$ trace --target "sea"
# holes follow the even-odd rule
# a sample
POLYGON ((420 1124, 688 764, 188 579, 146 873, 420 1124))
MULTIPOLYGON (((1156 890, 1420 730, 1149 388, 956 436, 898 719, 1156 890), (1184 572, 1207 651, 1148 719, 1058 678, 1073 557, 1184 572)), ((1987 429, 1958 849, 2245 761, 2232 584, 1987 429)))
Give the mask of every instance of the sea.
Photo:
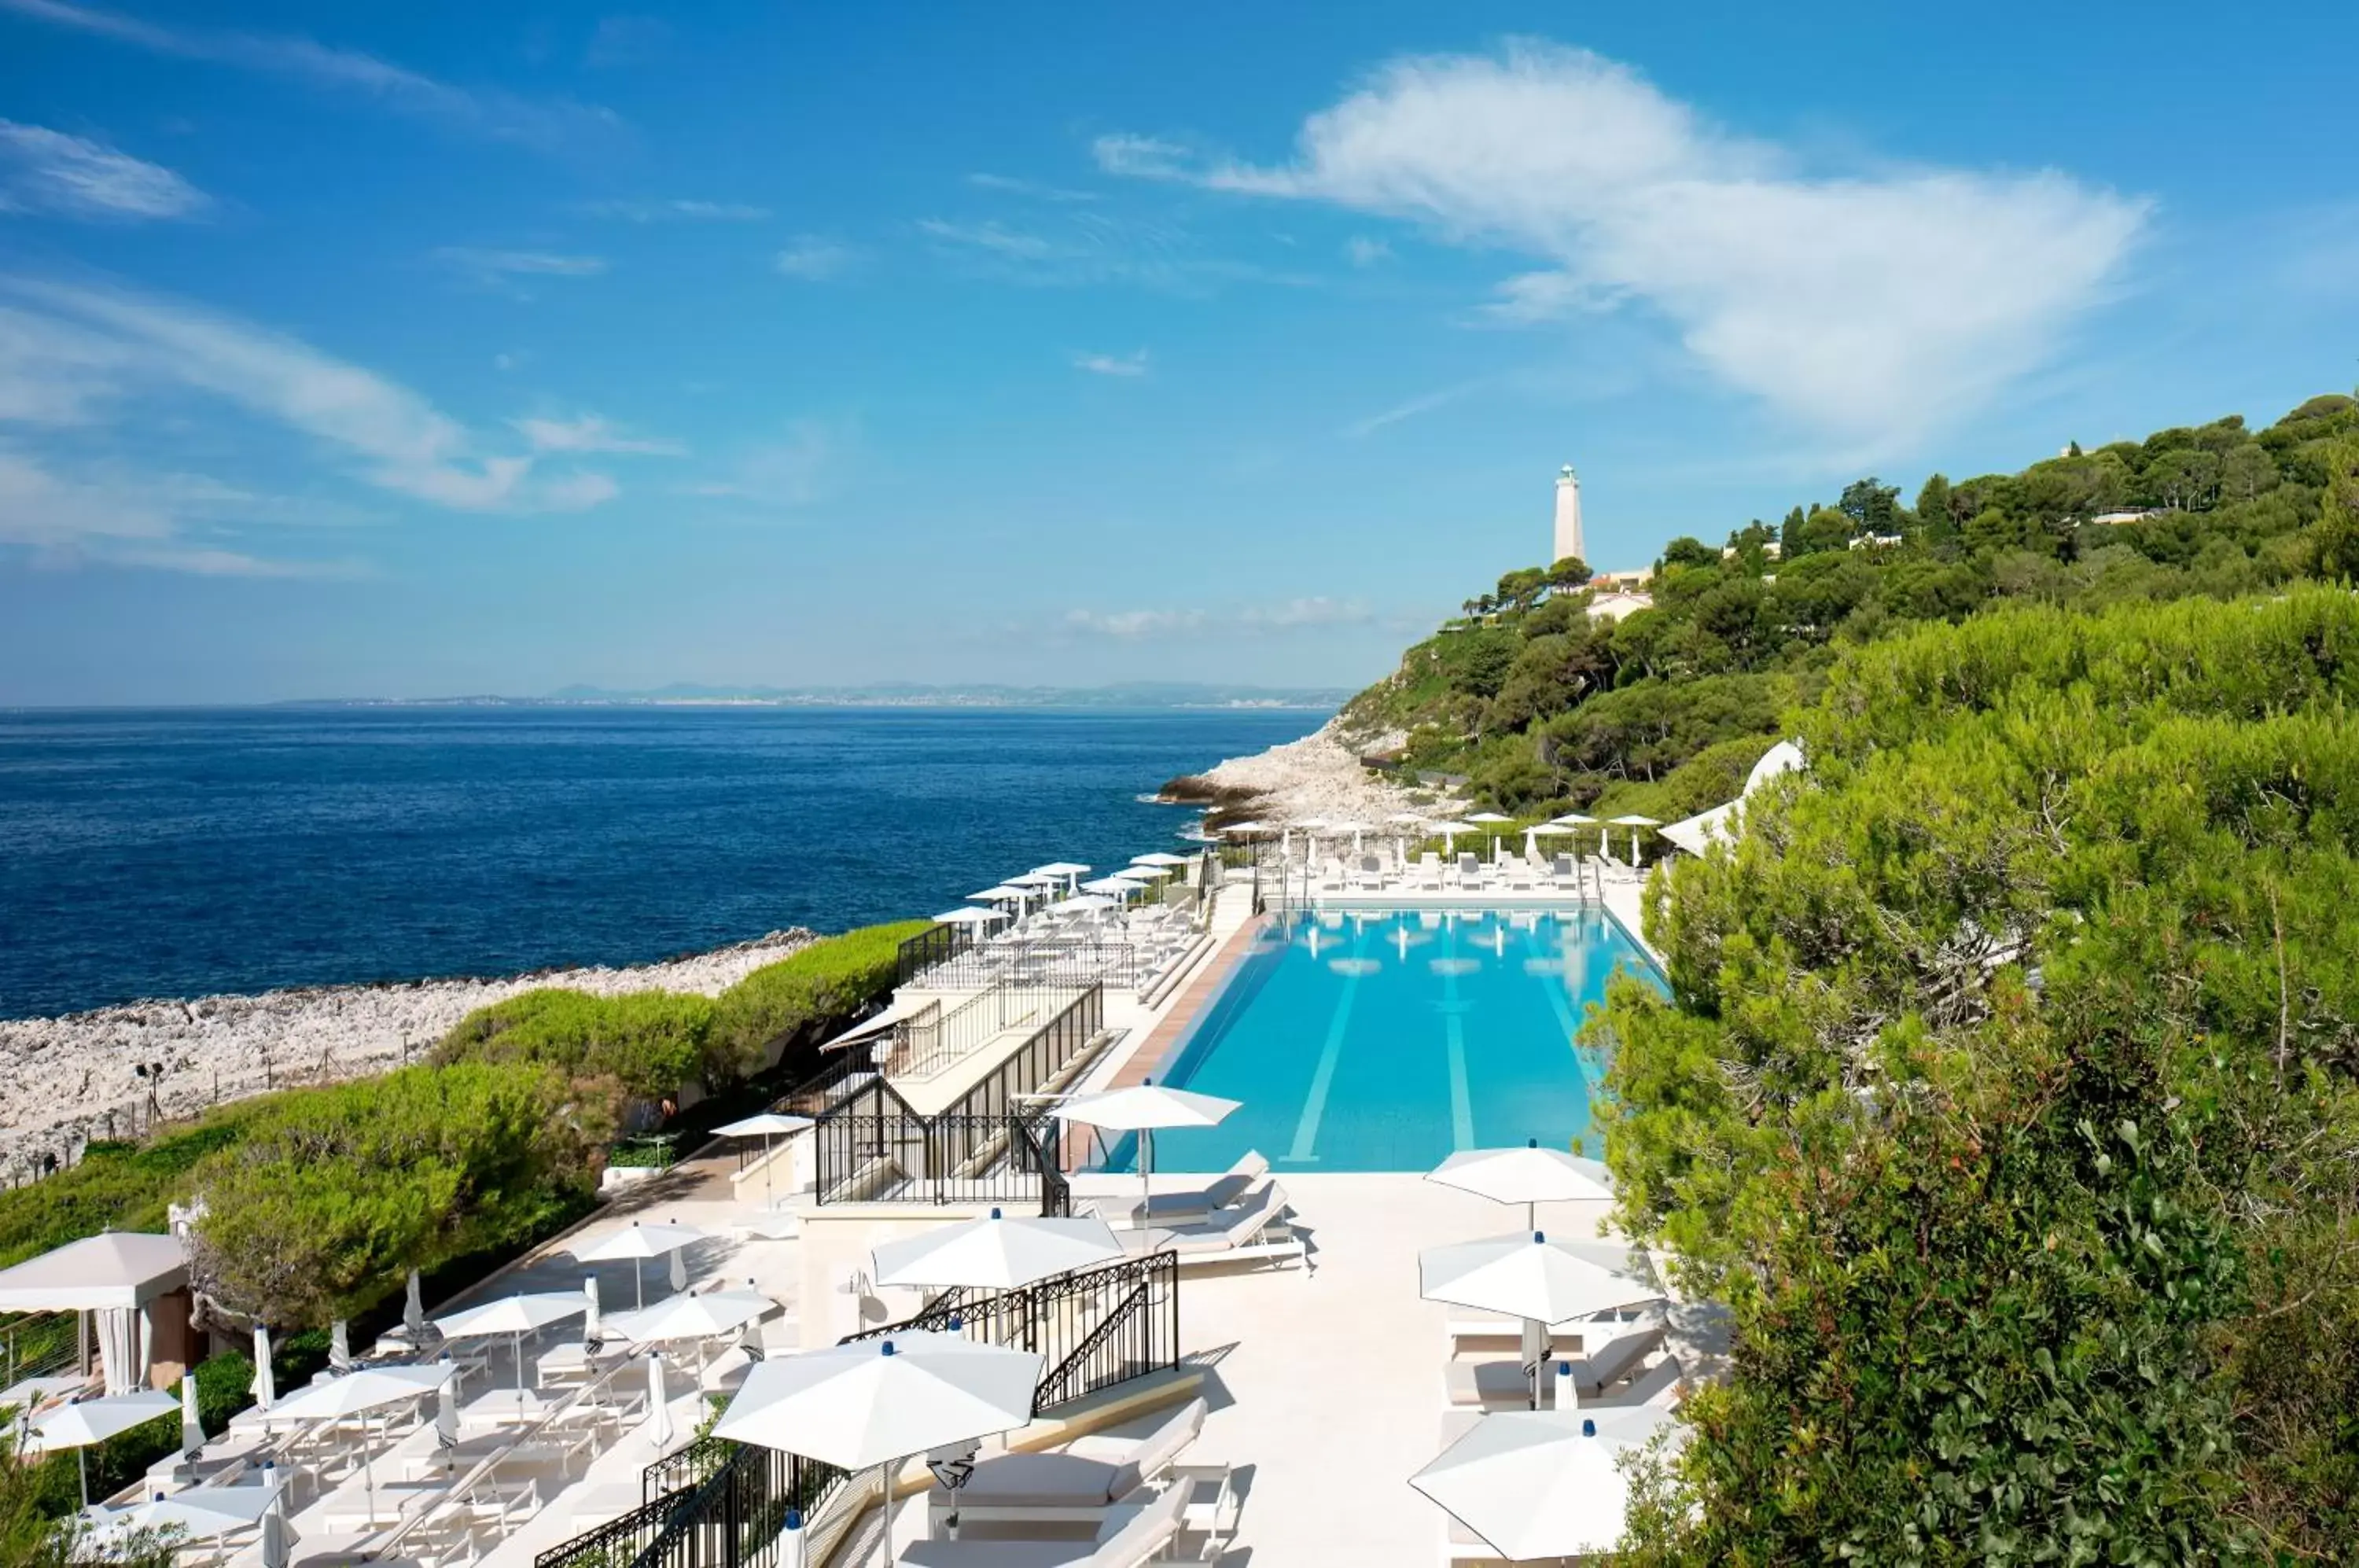
POLYGON ((1145 851, 1180 847, 1196 814, 1147 799, 1167 779, 1309 734, 1328 715, 1305 710, 405 705, 232 710, 0 712, 0 1018, 49 1016, 136 999, 658 961, 800 925, 821 931, 941 912, 1006 877, 1060 858, 1112 869, 1145 851))

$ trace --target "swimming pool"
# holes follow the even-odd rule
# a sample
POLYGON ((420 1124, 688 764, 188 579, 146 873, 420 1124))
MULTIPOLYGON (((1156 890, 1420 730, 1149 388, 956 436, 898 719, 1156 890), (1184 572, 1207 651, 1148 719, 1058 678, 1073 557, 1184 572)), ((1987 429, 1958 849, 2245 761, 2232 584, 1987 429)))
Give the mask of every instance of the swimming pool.
POLYGON ((1572 1043, 1588 1003, 1602 1000, 1608 978, 1620 967, 1661 985, 1650 963, 1619 926, 1600 911, 1402 911, 1299 914, 1273 921, 1156 1077, 1158 1081, 1243 1102, 1219 1127, 1157 1134, 1154 1160, 1158 1171, 1218 1171, 1256 1149, 1278 1171, 1426 1171, 1457 1149, 1538 1140, 1559 1149, 1582 1137, 1599 1153, 1589 1098, 1602 1062, 1572 1043))

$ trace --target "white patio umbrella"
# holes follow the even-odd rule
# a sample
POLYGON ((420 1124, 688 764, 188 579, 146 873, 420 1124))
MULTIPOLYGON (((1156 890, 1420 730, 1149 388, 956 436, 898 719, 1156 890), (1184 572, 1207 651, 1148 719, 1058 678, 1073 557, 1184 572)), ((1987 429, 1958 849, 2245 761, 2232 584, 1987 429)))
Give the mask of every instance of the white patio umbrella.
POLYGON ((1133 866, 1157 867, 1169 870, 1182 867, 1190 863, 1189 857, 1158 851, 1134 856, 1130 862, 1133 866))
POLYGON ((1233 833, 1244 835, 1265 834, 1273 831, 1272 825, 1265 822, 1253 820, 1245 822, 1223 824, 1219 831, 1224 833, 1233 833))
POLYGON ((31 1422, 30 1434, 42 1451, 75 1448, 80 1470, 82 1506, 89 1507, 86 1447, 179 1410, 179 1401, 170 1395, 158 1391, 142 1391, 88 1399, 57 1409, 31 1422))
MULTIPOLYGON (((893 1468, 909 1455, 1027 1425, 1043 1362, 1038 1355, 970 1341, 959 1334, 915 1331, 881 1339, 856 1342, 756 1364, 713 1430, 713 1436, 790 1452, 850 1470, 877 1467, 887 1497, 893 1468)), ((892 1561, 890 1528, 884 1532, 880 1561, 892 1561)))
POLYGON ((1353 820, 1329 822, 1326 831, 1338 836, 1347 833, 1353 837, 1353 854, 1361 854, 1363 835, 1374 830, 1373 824, 1353 820))
POLYGON ((680 1339, 706 1339, 731 1334, 778 1309, 778 1303, 768 1296, 748 1290, 714 1290, 701 1294, 685 1294, 658 1302, 655 1307, 611 1316, 607 1325, 611 1331, 630 1343, 649 1345, 680 1339))
POLYGON ((270 1410, 275 1399, 275 1373, 272 1360, 270 1338, 266 1325, 257 1323, 254 1330, 254 1357, 255 1370, 252 1387, 256 1409, 265 1411, 270 1410))
MULTIPOLYGON (((1465 820, 1480 827, 1494 827, 1511 822, 1514 819, 1502 813, 1485 811, 1470 814, 1465 820)), ((1495 865, 1499 861, 1501 837, 1495 833, 1492 838, 1492 858, 1495 865)))
POLYGON ((1141 883, 1117 875, 1096 878, 1080 885, 1083 891, 1122 898, 1125 898, 1140 890, 1141 883))
POLYGON ((585 1312, 589 1302, 583 1295, 571 1291, 514 1295, 433 1320, 436 1327, 449 1339, 507 1334, 511 1337, 518 1409, 523 1409, 524 1384, 521 1343, 525 1334, 585 1312))
POLYGON ((1577 832, 1571 826, 1551 822, 1527 827, 1525 853, 1527 859, 1537 858, 1538 852, 1537 840, 1543 837, 1565 836, 1577 832))
POLYGON ((1061 916, 1069 916, 1100 912, 1119 907, 1114 900, 1095 893, 1084 893, 1063 900, 1053 907, 1052 912, 1061 916))
POLYGON ((966 895, 970 901, 985 902, 1026 901, 1035 895, 1030 888, 1006 884, 1000 884, 966 895))
POLYGON ((931 920, 938 924, 981 926, 995 923, 1006 918, 1003 911, 973 907, 962 907, 959 909, 934 915, 931 920))
POLYGON ((1124 1249, 1103 1220, 1094 1215, 1006 1217, 995 1207, 988 1216, 940 1227, 914 1236, 878 1245, 871 1251, 877 1284, 934 1288, 959 1287, 1006 1290, 1125 1257, 1124 1249))
POLYGON ((1455 855, 1454 840, 1457 833, 1479 832, 1479 825, 1470 821, 1444 820, 1426 823, 1429 833, 1440 832, 1445 836, 1445 855, 1455 855))
POLYGON ((1485 1415, 1409 1481, 1508 1560, 1518 1562, 1610 1552, 1623 1534, 1629 1491, 1619 1458, 1672 1420, 1669 1410, 1641 1406, 1625 1410, 1512 1411, 1485 1415))
POLYGON ((142 1530, 172 1530, 179 1541, 191 1542, 208 1540, 257 1524, 272 1505, 277 1488, 269 1485, 192 1487, 108 1512, 102 1529, 107 1534, 142 1530))
POLYGON ((1061 877, 1037 871, 1006 878, 1006 886, 1021 887, 1042 888, 1054 886, 1062 881, 1061 877))
POLYGON ((1531 1207, 1540 1202, 1611 1199, 1614 1193, 1610 1175, 1601 1161, 1581 1159, 1562 1150, 1541 1148, 1535 1138, 1523 1147, 1470 1149, 1453 1154, 1428 1174, 1427 1180, 1475 1193, 1499 1203, 1522 1203, 1527 1206, 1527 1227, 1537 1223, 1531 1207))
MULTIPOLYGON (((1419 1255, 1420 1290, 1425 1299, 1525 1319, 1527 1345, 1546 1324, 1661 1299, 1659 1290, 1604 1266, 1574 1243, 1549 1243, 1544 1233, 1534 1231, 1423 1249, 1419 1255)), ((1537 1409, 1541 1357, 1531 1365, 1533 1405, 1537 1409)))
POLYGON ((1630 864, 1634 869, 1639 866, 1638 844, 1639 830, 1661 826, 1655 819, 1636 814, 1628 814, 1611 819, 1611 825, 1625 826, 1631 829, 1630 843, 1630 864))
POLYGON ((1080 863, 1059 861, 1034 868, 1035 874, 1045 876, 1063 881, 1070 891, 1074 879, 1090 872, 1093 867, 1080 863))
MULTIPOLYGON (((430 1364, 368 1368, 314 1382, 281 1401, 272 1414, 275 1420, 303 1421, 343 1419, 357 1415, 367 1418, 383 1408, 431 1395, 455 1374, 455 1363, 446 1360, 430 1364)), ((374 1521, 373 1432, 364 1430, 363 1444, 364 1491, 369 1517, 374 1521)))
POLYGON ((1168 865, 1154 864, 1150 865, 1135 865, 1129 869, 1116 875, 1123 879, 1147 882, 1158 882, 1177 875, 1177 868, 1168 865))
POLYGON ((646 1259, 676 1255, 689 1245, 709 1238, 709 1232, 675 1221, 649 1225, 636 1221, 627 1228, 613 1232, 594 1243, 568 1248, 576 1258, 585 1262, 633 1260, 636 1306, 644 1307, 644 1284, 639 1264, 646 1259))
MULTIPOLYGON (((1215 1126, 1241 1105, 1241 1102, 1158 1085, 1149 1079, 1139 1084, 1071 1098, 1058 1105, 1056 1114, 1067 1119, 1107 1130, 1136 1132, 1138 1136, 1143 1195, 1151 1200, 1152 1131, 1160 1128, 1206 1127, 1215 1126)), ((1147 1229, 1151 1202, 1142 1206, 1138 1228, 1147 1229)))
POLYGON ((734 1138, 761 1137, 765 1142, 764 1164, 766 1208, 774 1205, 772 1176, 775 1154, 774 1138, 809 1128, 816 1124, 811 1117, 766 1111, 717 1127, 713 1130, 720 1136, 734 1138))

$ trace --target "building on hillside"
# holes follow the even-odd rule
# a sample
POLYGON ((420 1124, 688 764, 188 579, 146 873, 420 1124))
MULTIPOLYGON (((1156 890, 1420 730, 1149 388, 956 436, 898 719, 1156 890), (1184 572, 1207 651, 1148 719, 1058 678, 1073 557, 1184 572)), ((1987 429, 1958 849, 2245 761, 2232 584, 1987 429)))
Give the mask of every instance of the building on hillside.
POLYGON ((1905 537, 1899 534, 1879 534, 1873 532, 1850 539, 1847 548, 1853 550, 1896 548, 1905 543, 1905 537))
POLYGON ((1582 527, 1579 480, 1571 465, 1562 466, 1556 481, 1552 562, 1569 558, 1587 560, 1582 527))
POLYGON ((1650 569, 1628 572, 1602 572, 1593 573, 1590 580, 1590 585, 1601 593, 1605 592, 1643 593, 1650 590, 1653 573, 1650 569))
POLYGON ((1606 590, 1594 593, 1588 608, 1590 618, 1617 622, 1640 610, 1651 608, 1653 602, 1651 594, 1644 592, 1619 590, 1606 590))

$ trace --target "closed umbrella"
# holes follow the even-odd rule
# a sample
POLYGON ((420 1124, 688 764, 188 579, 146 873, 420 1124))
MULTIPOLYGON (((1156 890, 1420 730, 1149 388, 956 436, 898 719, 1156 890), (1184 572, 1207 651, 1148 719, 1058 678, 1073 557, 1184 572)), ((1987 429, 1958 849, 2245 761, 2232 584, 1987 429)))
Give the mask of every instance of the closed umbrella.
MULTIPOLYGON (((438 1388, 435 1419, 435 1443, 438 1449, 454 1449, 460 1442, 460 1419, 458 1406, 458 1383, 454 1375, 438 1388)), ((438 1364, 456 1370, 455 1364, 447 1351, 438 1364)))
MULTIPOLYGON (((1551 1243, 1538 1231, 1428 1248, 1419 1253, 1420 1290, 1425 1299, 1525 1319, 1527 1344, 1537 1338, 1543 1325, 1660 1299, 1659 1290, 1610 1269, 1577 1250, 1577 1244, 1551 1243)), ((1540 1356, 1530 1363, 1532 1404, 1538 1405, 1540 1356)))
POLYGON ((811 1127, 815 1123, 811 1117, 774 1112, 764 1112, 714 1128, 717 1135, 734 1138, 761 1137, 765 1145, 764 1164, 766 1207, 774 1204, 772 1173, 775 1152, 773 1139, 811 1127))
POLYGON ((1639 865, 1638 839, 1640 829, 1658 827, 1661 824, 1654 819, 1637 814, 1629 814, 1611 819, 1611 824, 1631 828, 1630 844, 1630 864, 1635 870, 1639 865))
POLYGON ((1527 1206, 1527 1226, 1536 1222, 1530 1207, 1540 1202, 1613 1199, 1612 1179, 1602 1162, 1581 1159, 1562 1150, 1540 1148, 1536 1138, 1521 1148, 1468 1149, 1451 1155, 1428 1175, 1428 1180, 1503 1203, 1522 1203, 1527 1206))
POLYGON ((1029 1422, 1043 1361, 1038 1355, 971 1341, 960 1334, 913 1331, 886 1338, 856 1342, 758 1364, 714 1427, 713 1436, 794 1453, 852 1471, 877 1466, 888 1527, 881 1545, 881 1561, 891 1562, 890 1491, 893 1470, 907 1456, 1022 1427, 1029 1422))
POLYGON ((193 1460, 201 1451, 204 1440, 201 1420, 194 1371, 184 1372, 180 1388, 181 1433, 181 1452, 184 1457, 193 1460))
POLYGON ((179 1402, 170 1395, 155 1390, 102 1397, 60 1407, 33 1421, 29 1432, 42 1452, 72 1448, 77 1451, 83 1508, 89 1506, 86 1448, 179 1410, 179 1402))
POLYGON ((424 1334, 426 1324, 419 1272, 414 1269, 408 1271, 404 1311, 402 1321, 406 1337, 413 1349, 419 1345, 424 1334))
POLYGON ((1152 1131, 1158 1128, 1205 1127, 1216 1125, 1241 1105, 1241 1102, 1157 1085, 1149 1079, 1140 1084, 1069 1099, 1058 1107, 1057 1114, 1069 1120, 1108 1130, 1135 1132, 1138 1135, 1143 1195, 1151 1200, 1140 1211, 1139 1228, 1146 1229, 1151 1204, 1152 1131))
POLYGON ((339 1318, 332 1323, 329 1359, 331 1368, 339 1372, 349 1370, 353 1363, 350 1345, 349 1322, 339 1318))
POLYGON ((275 1400, 275 1374, 272 1362, 271 1343, 266 1326, 257 1323, 254 1330, 254 1353, 255 1373, 252 1386, 256 1408, 264 1411, 269 1410, 275 1400))
POLYGON ((651 1349, 648 1354, 649 1415, 654 1446, 659 1454, 671 1441, 672 1432, 664 1367, 659 1353, 651 1349))
POLYGON ((585 1351, 594 1350, 603 1338, 599 1288, 595 1275, 583 1277, 583 1293, 587 1303, 584 1316, 583 1341, 585 1351))
POLYGON ((1627 1410, 1504 1412, 1485 1415, 1409 1481, 1508 1560, 1521 1562, 1606 1553, 1617 1546, 1625 1528, 1629 1489, 1620 1456, 1673 1421, 1669 1410, 1637 1406, 1627 1410))
POLYGON ((1006 1217, 996 1207, 985 1217, 942 1226, 915 1236, 879 1245, 872 1250, 877 1284, 929 1288, 964 1287, 997 1290, 1016 1290, 1041 1279, 1124 1258, 1124 1249, 1103 1220, 1093 1215, 1006 1217))
POLYGON ((249 1528, 260 1521, 275 1501, 276 1488, 271 1486, 195 1486, 109 1512, 103 1528, 109 1531, 173 1531, 179 1540, 188 1541, 210 1540, 236 1530, 249 1528))
POLYGON ((677 1254, 684 1247, 708 1238, 710 1234, 697 1227, 674 1221, 650 1225, 635 1222, 628 1228, 614 1232, 592 1244, 568 1248, 576 1258, 584 1261, 633 1260, 637 1306, 644 1306, 644 1286, 637 1265, 646 1259, 677 1254))

